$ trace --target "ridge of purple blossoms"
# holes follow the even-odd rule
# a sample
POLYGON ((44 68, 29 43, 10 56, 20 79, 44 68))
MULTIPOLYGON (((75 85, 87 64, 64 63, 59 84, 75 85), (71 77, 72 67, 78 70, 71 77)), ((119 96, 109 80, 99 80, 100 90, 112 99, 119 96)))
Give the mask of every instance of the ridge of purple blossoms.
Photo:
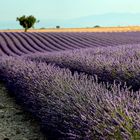
POLYGON ((0 61, 0 76, 1 80, 5 82, 10 91, 12 91, 11 94, 14 94, 18 102, 27 110, 32 113, 34 117, 40 121, 43 130, 45 134, 47 134, 49 139, 66 140, 85 140, 98 139, 107 140, 118 139, 120 138, 126 140, 140 138, 140 115, 139 117, 140 109, 140 92, 130 92, 127 87, 120 88, 121 85, 117 85, 114 83, 109 91, 104 84, 98 84, 98 81, 94 77, 83 74, 75 72, 74 71, 73 75, 69 69, 63 69, 50 64, 33 62, 28 60, 7 57, 3 57, 0 61))

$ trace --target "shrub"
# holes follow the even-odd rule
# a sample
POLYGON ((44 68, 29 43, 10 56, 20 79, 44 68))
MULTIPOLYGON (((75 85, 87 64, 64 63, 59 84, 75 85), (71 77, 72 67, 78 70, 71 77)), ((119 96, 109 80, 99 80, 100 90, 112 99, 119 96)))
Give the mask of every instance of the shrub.
POLYGON ((56 26, 57 29, 61 28, 59 27, 61 26, 56 26))
POLYGON ((119 86, 113 85, 110 91, 107 90, 104 85, 99 84, 95 81, 98 81, 92 77, 87 77, 87 75, 74 73, 72 76, 71 72, 67 69, 60 69, 59 67, 55 67, 51 65, 47 65, 44 63, 37 63, 18 59, 10 58, 4 58, 0 60, 0 78, 6 82, 7 86, 13 93, 16 97, 17 101, 21 104, 29 111, 41 122, 44 133, 48 135, 48 139, 59 140, 59 139, 72 140, 82 140, 101 139, 106 140, 118 139, 135 140, 140 138, 140 117, 138 113, 140 110, 139 102, 140 104, 140 94, 138 91, 137 93, 129 92, 125 86, 121 91, 119 86))
POLYGON ((134 91, 139 90, 140 86, 140 70, 139 65, 140 59, 140 55, 139 53, 140 49, 139 45, 123 45, 125 46, 107 47, 90 48, 84 49, 80 49, 69 51, 63 51, 55 53, 42 53, 25 57, 27 59, 29 59, 37 62, 45 62, 54 64, 63 68, 69 68, 72 72, 76 71, 80 73, 80 72, 84 72, 85 73, 93 76, 96 75, 98 76, 99 82, 113 83, 115 79, 116 83, 128 84, 126 85, 130 87, 130 88, 134 90, 134 91))

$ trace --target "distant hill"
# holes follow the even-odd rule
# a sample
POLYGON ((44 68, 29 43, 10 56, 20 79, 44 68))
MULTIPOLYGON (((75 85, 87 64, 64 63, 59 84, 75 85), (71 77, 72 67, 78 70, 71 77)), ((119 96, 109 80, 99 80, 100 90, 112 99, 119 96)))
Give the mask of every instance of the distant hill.
MULTIPOLYGON (((35 26, 38 28, 46 27, 47 28, 52 28, 57 26, 58 24, 61 27, 73 28, 74 27, 92 27, 96 25, 105 26, 131 26, 140 25, 140 13, 135 14, 129 13, 107 13, 109 14, 98 15, 94 15, 83 17, 72 19, 67 20, 57 19, 40 19, 40 23, 39 23, 35 26)), ((21 28, 18 24, 18 22, 14 21, 14 18, 13 21, 0 21, 0 29, 17 29, 21 28)))
POLYGON ((98 15, 93 15, 85 17, 78 18, 71 20, 65 22, 67 23, 64 23, 64 26, 68 26, 69 25, 73 27, 92 27, 96 25, 107 26, 125 26, 136 25, 140 25, 140 13, 138 14, 122 13, 108 13, 110 14, 98 15), (68 24, 69 23, 71 24, 68 24))
POLYGON ((47 27, 54 27, 58 25, 60 25, 62 27, 92 27, 96 25, 105 26, 133 26, 140 25, 140 13, 136 14, 126 13, 107 13, 109 14, 98 15, 94 15, 83 17, 67 20, 50 20, 52 19, 48 20, 41 20, 40 24, 45 25, 45 22, 47 27))

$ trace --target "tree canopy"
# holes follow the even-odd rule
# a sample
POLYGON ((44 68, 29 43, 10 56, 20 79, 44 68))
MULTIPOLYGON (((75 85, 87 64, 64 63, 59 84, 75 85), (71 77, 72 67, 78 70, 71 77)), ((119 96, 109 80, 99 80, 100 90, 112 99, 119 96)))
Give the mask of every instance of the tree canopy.
POLYGON ((40 22, 38 21, 37 20, 34 16, 31 15, 29 16, 22 15, 24 16, 18 17, 17 16, 17 21, 19 21, 19 23, 25 30, 26 33, 29 28, 33 28, 35 23, 40 22))

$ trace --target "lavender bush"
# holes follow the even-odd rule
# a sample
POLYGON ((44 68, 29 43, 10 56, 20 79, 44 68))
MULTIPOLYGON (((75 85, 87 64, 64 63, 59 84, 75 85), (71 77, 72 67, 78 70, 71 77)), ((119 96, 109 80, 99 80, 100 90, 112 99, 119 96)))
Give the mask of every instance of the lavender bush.
POLYGON ((47 135, 49 140, 90 140, 94 139, 101 140, 114 140, 112 139, 121 140, 135 140, 140 139, 140 105, 140 92, 133 93, 128 91, 127 86, 120 90, 120 86, 114 83, 109 92, 104 84, 98 84, 98 81, 92 77, 82 74, 75 73, 72 75, 70 70, 66 69, 62 69, 58 67, 44 63, 37 63, 21 59, 11 58, 5 58, 3 57, 0 61, 0 76, 1 80, 5 82, 12 94, 14 94, 18 102, 27 110, 32 113, 35 118, 41 123, 43 132, 47 135))
POLYGON ((25 54, 30 54, 38 52, 55 52, 65 50, 71 50, 81 48, 91 48, 102 47, 113 46, 115 47, 119 45, 134 44, 139 44, 140 42, 140 32, 129 32, 123 33, 125 32, 118 33, 120 32, 114 33, 116 32, 110 33, 97 33, 93 32, 91 33, 87 32, 83 33, 84 32, 75 33, 69 32, 61 33, 63 32, 55 33, 28 33, 8 32, 1 32, 0 35, 0 57, 3 56, 21 56, 25 54))
POLYGON ((126 82, 128 86, 130 86, 134 91, 139 90, 140 86, 140 45, 123 45, 125 46, 111 47, 107 47, 105 48, 103 47, 83 49, 79 49, 70 51, 66 51, 54 53, 39 53, 25 57, 27 59, 29 59, 38 62, 43 62, 52 63, 59 66, 63 68, 68 68, 72 71, 83 72, 90 75, 97 75, 100 82, 101 81, 112 83, 114 82, 114 80, 118 83, 120 82, 124 84, 126 82))

